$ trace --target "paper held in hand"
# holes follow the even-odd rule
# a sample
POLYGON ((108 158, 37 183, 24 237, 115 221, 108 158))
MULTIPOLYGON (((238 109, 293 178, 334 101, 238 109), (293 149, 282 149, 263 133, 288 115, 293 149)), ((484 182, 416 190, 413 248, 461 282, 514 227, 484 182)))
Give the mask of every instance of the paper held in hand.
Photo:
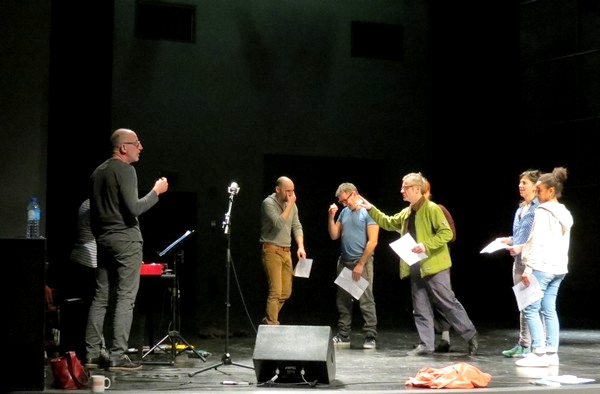
POLYGON ((544 294, 540 287, 539 283, 537 279, 534 275, 530 275, 530 285, 526 287, 522 281, 513 286, 513 291, 515 295, 518 306, 519 311, 521 311, 525 308, 532 303, 541 299, 544 294))
POLYGON ((302 277, 309 278, 313 260, 314 259, 300 259, 296 265, 295 269, 294 270, 294 276, 298 277, 302 277))
POLYGON ((345 266, 334 282, 336 284, 345 290, 357 300, 361 297, 365 290, 368 286, 368 282, 365 278, 361 277, 358 281, 354 281, 352 277, 352 271, 345 266))
POLYGON ((417 262, 427 257, 427 253, 415 253, 410 250, 416 245, 416 242, 410 234, 411 233, 407 233, 399 239, 391 243, 390 242, 390 246, 400 257, 404 261, 409 265, 412 265, 417 262))
POLYGON ((479 252, 482 253, 490 253, 494 252, 498 250, 502 250, 506 249, 509 245, 499 241, 498 239, 495 239, 486 246, 479 252))

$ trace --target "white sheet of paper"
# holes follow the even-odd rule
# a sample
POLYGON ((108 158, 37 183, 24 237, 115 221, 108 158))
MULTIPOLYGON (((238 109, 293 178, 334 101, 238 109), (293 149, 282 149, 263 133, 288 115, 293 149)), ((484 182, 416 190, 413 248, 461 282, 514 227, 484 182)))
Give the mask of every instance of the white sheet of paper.
POLYGON ((407 233, 399 239, 391 243, 390 242, 390 246, 400 257, 404 261, 409 265, 412 265, 417 262, 427 257, 427 253, 415 253, 410 250, 416 245, 416 242, 410 234, 407 233))
POLYGON ((298 277, 302 277, 309 278, 313 260, 313 259, 300 259, 296 265, 294 272, 294 276, 298 277))
POLYGON ((365 278, 361 277, 357 282, 352 279, 352 271, 345 267, 338 276, 335 280, 334 283, 339 286, 345 290, 350 294, 357 300, 361 297, 365 290, 368 286, 368 282, 365 278))
POLYGON ((479 252, 482 253, 491 253, 500 250, 506 249, 509 245, 506 244, 501 242, 497 239, 495 239, 486 246, 479 252))
POLYGON ((517 284, 513 286, 513 291, 515 295, 519 310, 521 311, 527 306, 543 297, 543 293, 540 288, 539 283, 534 275, 530 275, 530 286, 525 286, 522 281, 517 284))
POLYGON ((561 375, 559 376, 548 376, 544 378, 545 379, 543 380, 556 382, 564 384, 576 384, 587 383, 595 381, 595 379, 589 378, 578 378, 577 376, 573 375, 561 375))

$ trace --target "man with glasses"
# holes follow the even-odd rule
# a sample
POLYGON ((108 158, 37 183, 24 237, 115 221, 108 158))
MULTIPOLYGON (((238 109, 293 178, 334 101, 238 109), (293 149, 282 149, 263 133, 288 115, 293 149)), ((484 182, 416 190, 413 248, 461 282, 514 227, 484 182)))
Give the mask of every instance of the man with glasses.
MULTIPOLYGON (((341 252, 337 262, 337 276, 341 273, 344 268, 351 270, 353 280, 358 281, 361 277, 368 281, 368 285, 358 301, 364 322, 363 329, 365 336, 362 348, 371 349, 376 348, 377 326, 376 306, 373 293, 374 253, 378 238, 379 227, 366 210, 358 205, 356 199, 357 189, 353 183, 341 183, 337 189, 335 195, 339 203, 344 206, 335 220, 338 209, 337 204, 331 204, 329 208, 328 231, 332 240, 341 239, 341 252)), ((333 339, 334 344, 340 346, 350 346, 350 337, 354 299, 352 295, 338 285, 336 299, 339 316, 338 321, 338 333, 333 339)))
POLYGON ((131 361, 126 353, 133 317, 133 312, 140 281, 140 270, 143 259, 143 240, 139 225, 138 216, 147 211, 159 201, 159 195, 167 191, 168 187, 167 179, 163 177, 156 181, 153 188, 142 198, 138 198, 138 183, 136 170, 131 164, 138 161, 143 147, 134 131, 121 128, 113 132, 110 139, 112 146, 112 156, 95 169, 90 178, 90 219, 92 231, 96 240, 97 251, 96 290, 89 312, 86 333, 87 368, 103 367, 110 370, 125 371, 137 370, 141 368, 141 364, 131 361), (110 353, 109 358, 102 352, 104 328, 108 310, 114 311, 110 319, 112 323, 112 334, 107 341, 110 353))
POLYGON ((419 345, 407 355, 424 355, 433 353, 435 344, 434 307, 439 309, 454 329, 468 344, 468 354, 475 355, 478 349, 477 331, 462 305, 456 298, 451 286, 450 273, 451 261, 448 245, 454 234, 441 208, 423 195, 426 180, 421 173, 409 173, 403 177, 400 192, 404 200, 411 204, 393 216, 386 215, 361 196, 356 197, 362 201, 358 204, 368 210, 369 214, 381 228, 390 231, 399 231, 401 235, 410 234, 417 244, 410 250, 417 254, 424 253, 428 256, 411 265, 400 259, 400 278, 410 277, 413 315, 419 338, 419 345))

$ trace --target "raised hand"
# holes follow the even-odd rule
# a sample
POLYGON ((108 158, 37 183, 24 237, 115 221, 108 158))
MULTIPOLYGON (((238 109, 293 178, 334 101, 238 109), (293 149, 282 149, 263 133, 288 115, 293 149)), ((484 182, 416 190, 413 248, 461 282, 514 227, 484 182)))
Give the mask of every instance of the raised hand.
POLYGON ((362 196, 357 194, 355 204, 368 210, 369 210, 372 208, 372 204, 362 196))
POLYGON ((328 212, 331 217, 335 216, 338 210, 338 208, 337 204, 334 203, 330 205, 329 208, 328 212))

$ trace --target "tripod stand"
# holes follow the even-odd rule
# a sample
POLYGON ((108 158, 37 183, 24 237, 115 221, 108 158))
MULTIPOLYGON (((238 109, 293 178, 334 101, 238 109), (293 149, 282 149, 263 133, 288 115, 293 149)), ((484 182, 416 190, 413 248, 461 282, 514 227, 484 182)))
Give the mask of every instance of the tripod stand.
MULTIPOLYGON (((201 352, 197 350, 185 339, 181 335, 179 329, 179 324, 180 320, 179 313, 180 294, 177 267, 177 261, 183 264, 184 258, 184 251, 180 249, 174 258, 172 274, 163 274, 162 277, 173 281, 171 288, 171 309, 172 315, 171 328, 165 336, 151 348, 146 352, 142 354, 142 362, 146 364, 161 364, 174 365, 177 356, 186 350, 192 350, 196 356, 206 362, 205 352, 201 352), (143 361, 147 356, 153 353, 155 349, 159 349, 170 356, 170 361, 143 361), (178 344, 184 344, 183 349, 178 349, 178 344)), ((195 232, 187 230, 183 235, 161 252, 159 252, 159 256, 163 256, 178 245, 191 236, 195 232)))
POLYGON ((250 369, 254 369, 253 367, 238 363, 232 361, 231 356, 228 351, 229 339, 229 319, 230 297, 230 274, 232 262, 231 256, 230 229, 230 217, 234 196, 238 193, 239 189, 237 183, 233 182, 229 188, 229 194, 230 192, 228 209, 223 224, 224 231, 227 238, 226 281, 226 300, 225 304, 226 308, 225 347, 224 353, 221 358, 221 362, 188 374, 191 377, 208 370, 217 368, 224 365, 233 365, 250 369))

